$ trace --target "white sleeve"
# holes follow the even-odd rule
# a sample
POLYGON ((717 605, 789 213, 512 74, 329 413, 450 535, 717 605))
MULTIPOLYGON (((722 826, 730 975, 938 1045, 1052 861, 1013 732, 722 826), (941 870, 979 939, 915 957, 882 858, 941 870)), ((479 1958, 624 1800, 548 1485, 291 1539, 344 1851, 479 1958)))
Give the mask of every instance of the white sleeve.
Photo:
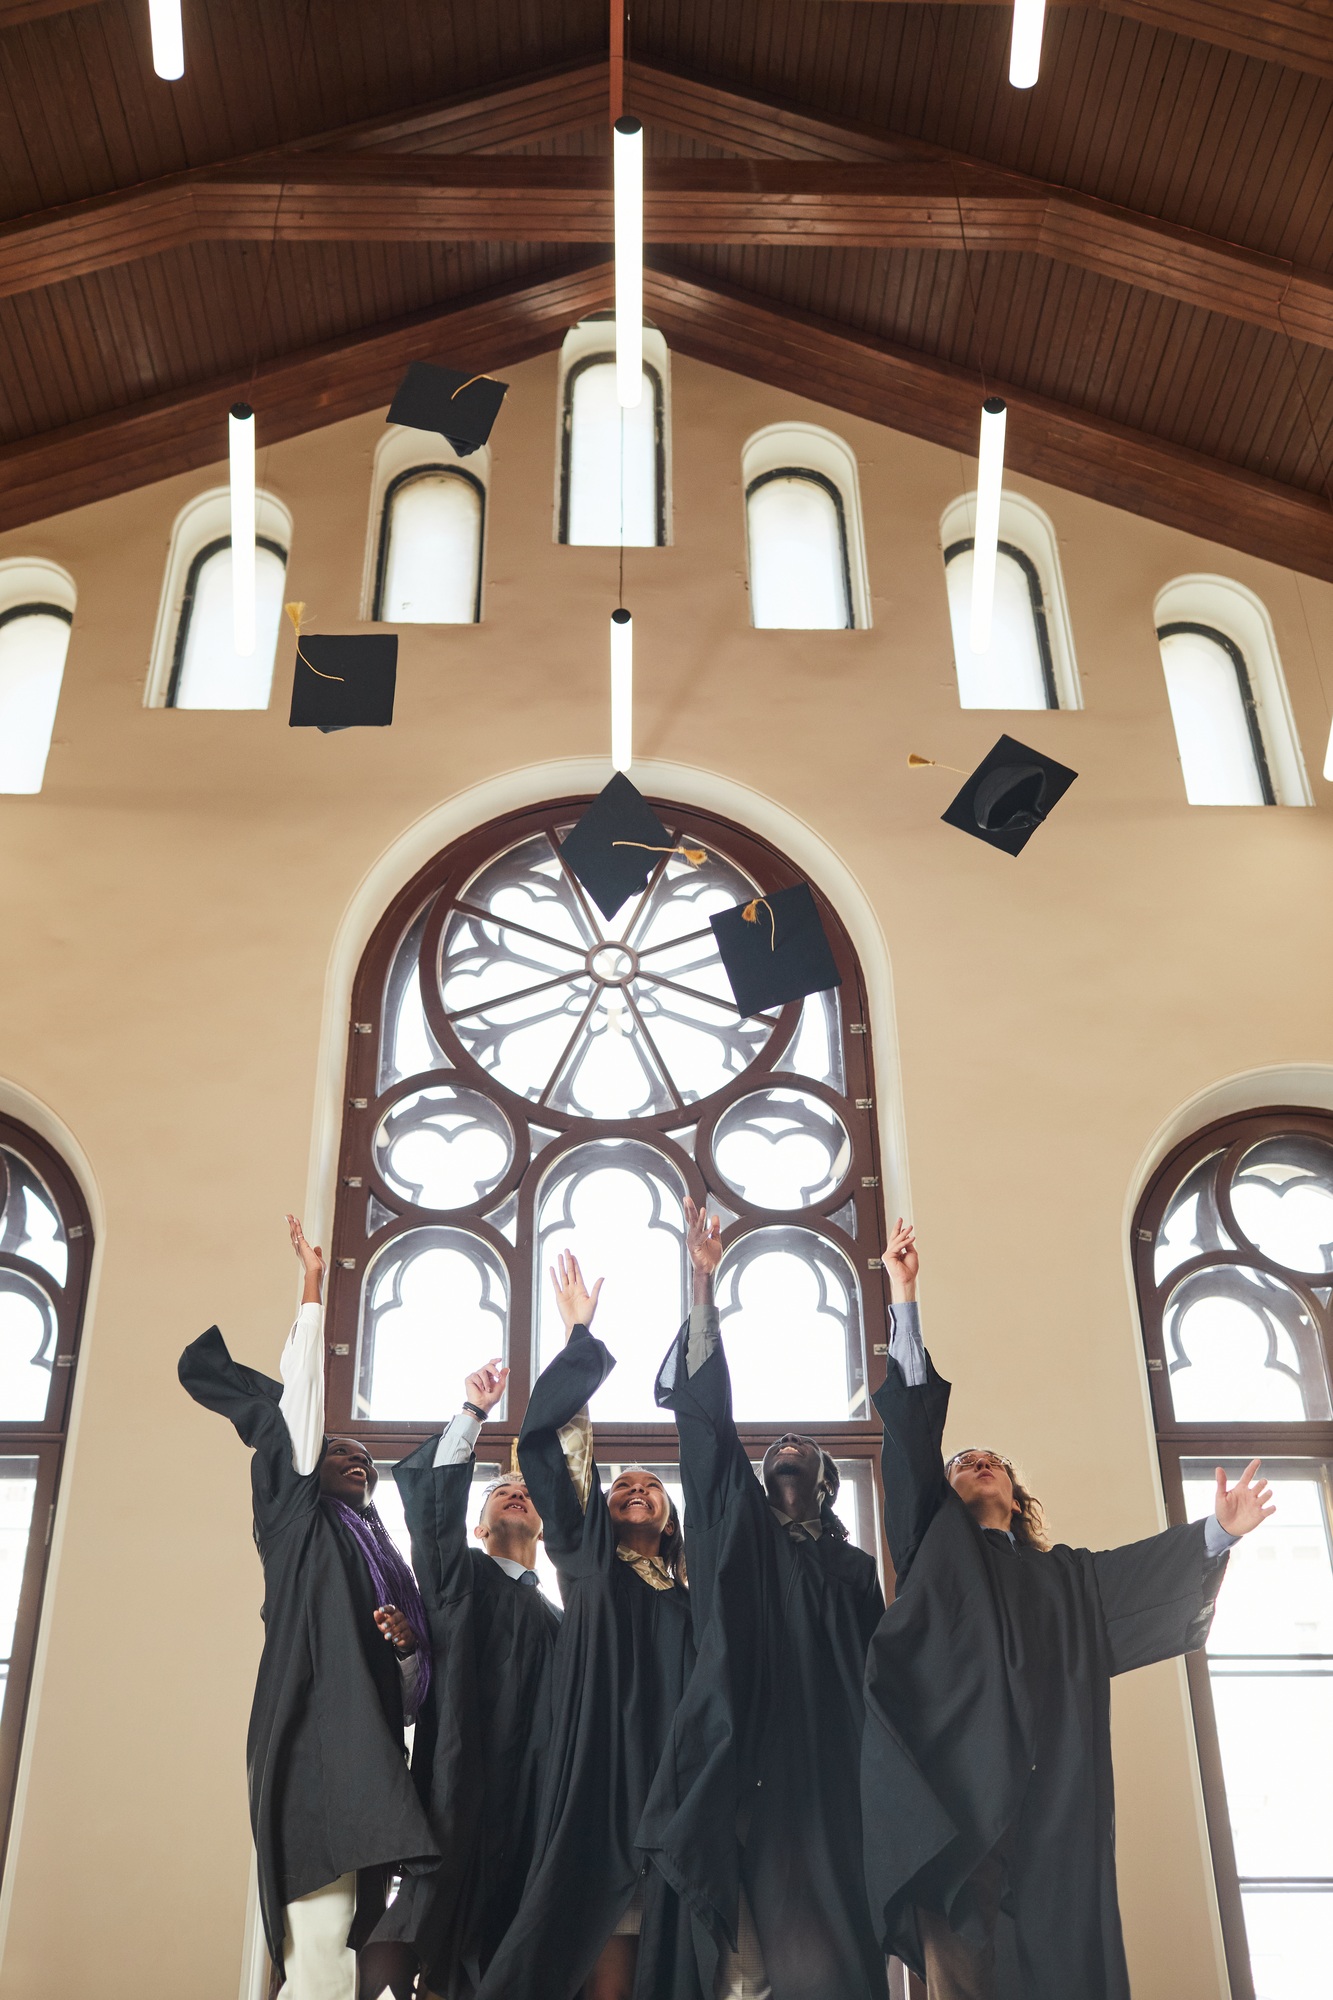
POLYGON ((292 1442, 293 1464, 298 1474, 310 1474, 318 1466, 324 1442, 324 1391, 323 1306, 316 1303, 302 1304, 283 1350, 279 1369, 284 1385, 279 1405, 292 1442))
POLYGON ((918 1304, 912 1301, 892 1304, 890 1308, 891 1333, 888 1345, 889 1357, 898 1364, 908 1388, 924 1387, 927 1378, 918 1304))
POLYGON ((462 1411, 455 1415, 440 1436, 432 1463, 437 1468, 466 1462, 472 1456, 481 1427, 479 1420, 470 1411, 462 1411))
POLYGON ((1216 1558, 1235 1546, 1240 1538, 1233 1535, 1225 1529, 1214 1513, 1208 1516, 1205 1523, 1205 1550, 1208 1558, 1216 1558))

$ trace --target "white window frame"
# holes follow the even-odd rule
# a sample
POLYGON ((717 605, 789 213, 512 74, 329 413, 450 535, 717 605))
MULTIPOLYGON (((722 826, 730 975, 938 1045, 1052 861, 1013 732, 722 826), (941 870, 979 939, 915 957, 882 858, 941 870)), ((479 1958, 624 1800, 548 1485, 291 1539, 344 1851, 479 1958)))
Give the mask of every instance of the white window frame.
MULTIPOLYGON (((818 483, 831 483, 840 498, 850 596, 851 627, 842 629, 871 629, 872 617, 858 467, 854 451, 841 437, 823 427, 803 422, 787 422, 770 425, 753 434, 741 449, 741 488, 749 589, 749 503, 752 486, 765 475, 788 469, 816 475, 818 483)), ((753 599, 751 594, 751 622, 753 626, 753 599)))
POLYGON ((1262 600, 1244 585, 1224 576, 1199 573, 1178 577, 1159 590, 1153 605, 1154 638, 1164 625, 1199 624, 1228 638, 1244 657, 1274 800, 1278 806, 1307 807, 1314 803, 1271 617, 1262 600))
POLYGON ((396 425, 387 425, 373 458, 359 615, 364 623, 394 623, 375 619, 381 548, 386 528, 385 509, 391 491, 409 474, 440 468, 461 471, 477 481, 482 489, 482 521, 474 623, 480 624, 484 616, 484 594, 489 524, 492 462, 489 444, 462 458, 444 436, 396 425))
MULTIPOLYGON (((559 354, 556 403, 556 440, 554 478, 553 540, 561 546, 598 546, 591 544, 567 544, 561 529, 565 514, 565 487, 567 456, 565 446, 567 387, 570 373, 582 363, 599 355, 613 360, 615 349, 615 313, 605 312, 579 322, 566 335, 559 354)), ((664 335, 645 320, 642 332, 644 362, 660 379, 662 403, 661 507, 661 540, 656 546, 669 546, 673 543, 672 506, 672 404, 670 353, 664 335)))
MULTIPOLYGON (((0 561, 0 621, 8 614, 28 609, 38 612, 45 608, 67 615, 71 628, 77 605, 77 589, 71 574, 48 559, 18 557, 0 561)), ((40 788, 36 791, 0 792, 0 797, 10 800, 41 796, 40 788)), ((63 668, 57 698, 57 709, 47 747, 47 762, 53 744, 60 697, 63 693, 63 668)))
MULTIPOLYGON (((999 541, 1019 551, 1034 567, 1040 582, 1056 710, 1080 710, 1084 706, 1061 563, 1056 528, 1044 510, 1024 495, 1006 488, 1002 493, 999 522, 999 541)), ((958 543, 974 540, 977 496, 975 489, 954 499, 941 515, 940 536, 942 568, 946 551, 958 543)), ((944 617, 950 618, 946 586, 944 617)), ((952 626, 950 622, 950 652, 952 657, 952 626)))
MULTIPOLYGON (((195 558, 212 543, 230 538, 230 489, 224 486, 208 490, 187 503, 173 522, 145 684, 144 707, 166 709, 187 582, 195 558)), ((286 551, 286 562, 290 568, 293 523, 290 511, 274 494, 259 488, 256 493, 256 538, 274 543, 286 551)), ((239 710, 235 713, 263 713, 259 710, 239 710)))

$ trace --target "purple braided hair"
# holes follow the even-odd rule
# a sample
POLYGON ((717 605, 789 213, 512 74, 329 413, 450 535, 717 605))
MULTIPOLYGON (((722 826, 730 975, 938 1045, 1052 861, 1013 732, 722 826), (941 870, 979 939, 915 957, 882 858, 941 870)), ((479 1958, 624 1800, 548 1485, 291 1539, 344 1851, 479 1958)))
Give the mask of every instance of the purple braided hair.
POLYGON ((326 1494, 322 1502, 348 1530, 367 1563, 378 1607, 393 1605, 403 1613, 416 1640, 419 1669, 415 1700, 406 1720, 414 1721, 422 1706, 431 1680, 432 1647, 424 1606, 415 1576, 398 1549, 372 1503, 360 1510, 326 1494))

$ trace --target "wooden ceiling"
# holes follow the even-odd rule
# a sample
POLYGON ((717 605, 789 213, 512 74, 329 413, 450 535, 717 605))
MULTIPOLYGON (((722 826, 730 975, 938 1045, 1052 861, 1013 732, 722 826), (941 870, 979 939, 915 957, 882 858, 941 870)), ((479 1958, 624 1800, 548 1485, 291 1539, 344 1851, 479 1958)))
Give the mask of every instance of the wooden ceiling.
MULTIPOLYGON (((998 0, 632 0, 624 99, 648 131, 646 309, 675 348, 965 451, 973 449, 982 387, 1010 399, 1009 459, 1020 470, 1333 580, 1333 0, 1052 0, 1040 84, 1020 93, 1006 83, 1009 7, 998 0)), ((223 456, 227 404, 247 394, 269 442, 381 405, 414 355, 498 369, 556 345, 570 322, 611 302, 607 0, 185 0, 186 77, 163 84, 150 69, 146 0, 0 0, 0 527, 11 527, 223 456)))

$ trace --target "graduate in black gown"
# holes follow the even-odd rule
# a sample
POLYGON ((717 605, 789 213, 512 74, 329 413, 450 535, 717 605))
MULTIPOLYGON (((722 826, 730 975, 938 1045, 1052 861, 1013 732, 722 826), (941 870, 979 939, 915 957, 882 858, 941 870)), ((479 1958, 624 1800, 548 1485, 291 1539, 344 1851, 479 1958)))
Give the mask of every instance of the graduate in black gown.
POLYGON ((543 1522, 546 1548, 556 1567, 565 1608, 552 1669, 551 1727, 533 1865, 516 1918, 482 1981, 479 2000, 572 2000, 579 1991, 592 2000, 699 2000, 686 1917, 661 1876, 645 1868, 634 1846, 638 1821, 673 1717, 695 1660, 688 1598, 679 1574, 681 1535, 675 1509, 657 1477, 639 1467, 622 1472, 604 1495, 592 1453, 586 1405, 615 1363, 589 1330, 602 1282, 588 1292, 575 1257, 562 1255, 552 1276, 568 1344, 534 1384, 519 1441, 519 1464, 543 1522))
MULTIPOLYGON (((251 1450, 254 1536, 264 1571, 264 1639, 247 1739, 250 1808, 265 1936, 275 1964, 286 1972, 283 2000, 355 2000, 356 1966, 348 1941, 363 1929, 367 1899, 378 1916, 388 1870, 424 1871, 435 1867, 437 1848, 407 1767, 404 1734, 428 1678, 425 1617, 415 1583, 372 1506, 376 1468, 358 1440, 323 1437, 322 1252, 306 1243, 299 1220, 286 1218, 304 1273, 303 1303, 282 1357, 282 1382, 233 1361, 216 1326, 184 1349, 178 1377, 194 1400, 229 1419, 251 1450), (363 1910, 356 1912, 359 1875, 363 1910)), ((380 1957, 374 1992, 400 1969, 380 1957)))
POLYGON ((944 1462, 941 1445, 950 1392, 921 1345, 915 1294, 918 1260, 913 1232, 900 1221, 885 1254, 893 1301, 887 1380, 874 1399, 884 1424, 883 1463, 886 1520, 898 1591, 870 1648, 862 1777, 867 1885, 884 1944, 925 1977, 933 2000, 1128 2000, 1129 1988, 1117 1904, 1109 1705, 1111 1675, 1197 1649, 1206 1640, 1230 1545, 1273 1511, 1256 1460, 1232 1490, 1219 1468, 1215 1516, 1106 1552, 1046 1545, 1039 1506, 999 1453, 971 1448, 944 1462))
POLYGON ((692 1907, 702 1982, 710 1995, 799 2000, 884 2000, 888 1977, 865 1898, 858 1793, 864 1655, 884 1609, 875 1561, 850 1542, 832 1507, 838 1477, 831 1458, 811 1439, 787 1433, 766 1452, 761 1485, 734 1426, 729 1375, 711 1288, 721 1254, 720 1225, 686 1203, 695 1305, 659 1375, 658 1402, 673 1410, 678 1424, 699 1662, 691 1688, 676 1718, 641 1831, 642 1846, 692 1907))
POLYGON ((516 1912, 533 1854, 541 1765, 548 1732, 550 1667, 561 1615, 538 1586, 534 1564, 543 1526, 520 1475, 501 1477, 487 1491, 471 1548, 467 1528, 477 1434, 504 1392, 509 1368, 497 1358, 466 1377, 464 1407, 439 1437, 431 1439, 394 1468, 435 1648, 431 1700, 414 1742, 413 1767, 428 1773, 430 1820, 443 1858, 437 1874, 406 1879, 375 1937, 410 1941, 423 1967, 423 1991, 442 2000, 469 2000, 516 1912))

